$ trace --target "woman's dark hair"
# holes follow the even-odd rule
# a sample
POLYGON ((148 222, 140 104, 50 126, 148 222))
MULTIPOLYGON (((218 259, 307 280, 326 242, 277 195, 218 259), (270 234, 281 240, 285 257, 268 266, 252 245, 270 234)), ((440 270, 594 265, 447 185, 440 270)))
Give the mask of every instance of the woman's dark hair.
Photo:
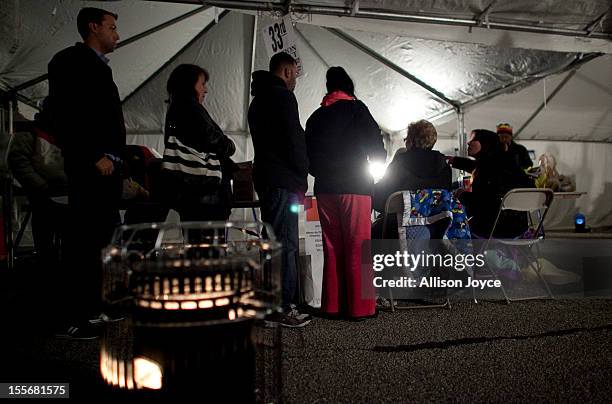
POLYGON ((326 81, 327 93, 329 94, 335 91, 342 91, 346 93, 351 96, 354 96, 354 86, 353 82, 347 73, 343 68, 338 66, 333 67, 329 68, 326 74, 326 81))
POLYGON ((195 85, 201 75, 203 75, 206 83, 209 79, 209 73, 203 68, 199 66, 191 64, 181 64, 172 71, 167 83, 167 90, 169 97, 169 101, 180 98, 190 98, 197 97, 195 85))
POLYGON ((476 158, 488 157, 504 151, 503 146, 501 142, 497 133, 484 129, 476 129, 471 132, 475 135, 473 139, 479 142, 481 146, 481 149, 477 155, 476 158))

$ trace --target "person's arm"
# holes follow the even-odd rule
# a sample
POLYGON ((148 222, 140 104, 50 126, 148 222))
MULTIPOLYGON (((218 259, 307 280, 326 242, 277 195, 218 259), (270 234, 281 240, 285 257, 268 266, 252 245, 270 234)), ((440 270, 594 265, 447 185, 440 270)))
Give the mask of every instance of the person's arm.
POLYGON ((234 154, 235 150, 235 144, 229 137, 225 135, 221 129, 214 121, 204 107, 194 102, 193 104, 183 105, 179 105, 178 108, 186 108, 186 110, 180 112, 180 117, 176 120, 176 124, 183 143, 188 146, 205 153, 215 153, 219 159, 228 158, 234 154))
POLYGON ((465 157, 455 156, 449 160, 449 164, 454 168, 460 170, 472 173, 476 167, 476 160, 465 157))
POLYGON ((220 158, 229 158, 234 154, 236 149, 233 141, 223 133, 222 129, 216 124, 206 109, 202 107, 204 114, 203 113, 202 129, 207 147, 211 148, 214 153, 220 158))
POLYGON ((533 166, 533 163, 526 148, 524 146, 520 145, 519 160, 519 162, 520 168, 524 170, 529 168, 533 166))
POLYGON ((305 133, 300 123, 298 106, 296 98, 292 92, 286 91, 279 103, 282 109, 279 112, 279 118, 281 121, 281 127, 282 133, 286 134, 286 138, 288 145, 288 155, 287 161, 292 165, 295 172, 305 178, 308 174, 309 163, 306 148, 305 133))
POLYGON ((380 129, 366 105, 362 101, 357 101, 360 106, 357 116, 358 127, 362 130, 364 143, 366 152, 370 160, 385 163, 387 155, 382 138, 380 129))

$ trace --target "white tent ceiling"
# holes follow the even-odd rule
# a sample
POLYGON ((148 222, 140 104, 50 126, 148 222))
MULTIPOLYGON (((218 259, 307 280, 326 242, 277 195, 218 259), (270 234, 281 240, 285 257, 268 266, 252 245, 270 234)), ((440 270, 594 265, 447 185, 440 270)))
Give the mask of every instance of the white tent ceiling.
MULTIPOLYGON (((382 128, 389 133, 403 130, 412 119, 434 118, 441 127, 441 134, 452 137, 457 131, 452 106, 406 78, 403 72, 415 77, 436 90, 457 106, 508 86, 516 93, 465 108, 466 127, 480 126, 491 127, 499 120, 509 121, 519 128, 568 73, 563 72, 586 53, 586 60, 594 56, 592 51, 612 52, 610 29, 610 0, 572 1, 551 0, 544 2, 486 0, 406 1, 379 0, 375 1, 335 0, 301 1, 115 1, 111 2, 67 0, 58 1, 2 0, 5 5, 0 12, 0 86, 7 89, 24 87, 29 81, 45 74, 47 62, 55 52, 79 39, 74 26, 77 10, 85 5, 107 7, 118 13, 120 34, 125 40, 193 10, 200 12, 118 49, 111 58, 121 96, 128 99, 125 106, 129 132, 133 134, 160 134, 164 112, 163 93, 169 67, 181 62, 197 62, 210 69, 213 77, 208 106, 226 131, 246 133, 248 129, 244 117, 250 68, 254 16, 231 16, 216 27, 209 26, 221 12, 221 8, 204 9, 201 3, 224 5, 258 17, 258 30, 289 5, 298 33, 298 48, 303 55, 306 72, 296 92, 304 121, 316 107, 323 93, 323 76, 328 65, 345 65, 355 80, 359 96, 369 105, 382 128), (498 41, 494 46, 482 44, 484 35, 473 30, 483 30, 498 41), (575 52, 542 51, 549 44, 552 49, 567 48, 575 52), (526 39, 519 35, 529 35, 529 46, 515 44, 526 39), (501 31, 506 40, 498 39, 501 31)), ((523 131, 521 138, 605 141, 612 137, 612 94, 612 63, 607 55, 587 63, 523 131)), ((37 102, 46 94, 46 81, 21 89, 19 94, 37 102)), ((256 38, 255 68, 265 68, 268 56, 260 38, 256 38)))
POLYGON ((389 134, 390 156, 399 144, 409 122, 423 118, 434 119, 441 137, 456 139, 439 143, 450 150, 458 143, 456 107, 463 106, 466 131, 477 127, 492 128, 500 121, 510 122, 517 129, 528 123, 520 135, 520 139, 573 140, 584 142, 606 142, 605 149, 612 153, 612 41, 609 0, 562 1, 436 0, 424 1, 376 0, 210 1, 158 1, 0 0, 0 89, 10 92, 17 88, 20 100, 37 102, 47 94, 45 75, 48 61, 55 52, 79 40, 75 27, 77 11, 84 6, 103 7, 119 14, 118 26, 123 45, 109 57, 123 102, 131 142, 160 147, 165 108, 165 84, 169 73, 178 63, 198 63, 211 72, 207 107, 220 126, 236 140, 243 160, 252 156, 245 113, 249 100, 248 88, 252 62, 255 69, 266 69, 268 58, 261 36, 262 26, 289 10, 298 35, 297 46, 304 63, 305 73, 299 80, 296 91, 303 123, 319 104, 324 92, 326 67, 342 64, 354 79, 358 96, 367 104, 381 127, 389 134), (130 39, 149 30, 155 31, 130 43, 130 39), (429 90, 413 82, 410 77, 428 85, 429 90), (546 106, 533 116, 546 99, 546 106))

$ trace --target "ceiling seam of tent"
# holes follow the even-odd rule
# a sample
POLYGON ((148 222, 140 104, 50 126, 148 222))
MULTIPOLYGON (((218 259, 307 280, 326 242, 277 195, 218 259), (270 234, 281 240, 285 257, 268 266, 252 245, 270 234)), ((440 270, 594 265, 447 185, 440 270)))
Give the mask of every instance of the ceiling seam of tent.
MULTIPOLYGON (((133 36, 125 40, 118 43, 115 50, 120 49, 120 48, 159 31, 182 21, 206 10, 211 7, 205 5, 172 19, 133 36)), ((19 91, 33 86, 47 79, 48 74, 44 74, 36 78, 27 81, 14 87, 14 91, 19 91)))
MULTIPOLYGON (((305 4, 293 3, 290 12, 305 14, 315 14, 362 18, 372 18, 380 20, 389 20, 409 22, 419 22, 432 24, 471 27, 479 27, 479 21, 475 19, 463 19, 448 17, 443 17, 421 14, 402 13, 395 11, 383 11, 373 8, 360 8, 357 12, 353 12, 352 7, 316 6, 305 4)), ((486 26, 490 29, 498 29, 512 31, 530 32, 534 33, 607 39, 612 39, 612 35, 604 32, 596 33, 585 30, 578 30, 522 24, 516 24, 493 21, 488 21, 486 26)), ((277 3, 263 3, 246 1, 214 0, 201 0, 203 4, 232 9, 242 9, 258 11, 278 11, 285 12, 284 5, 277 3)))
POLYGON ((210 9, 211 6, 204 5, 193 10, 152 28, 141 33, 133 36, 123 41, 118 44, 117 48, 125 46, 142 38, 146 37, 159 31, 183 21, 186 19, 210 9))
POLYGON ((612 12, 612 6, 610 6, 606 12, 605 12, 592 22, 585 27, 585 31, 587 31, 587 35, 588 37, 592 36, 593 33, 596 32, 596 27, 601 24, 603 23, 603 22, 606 18, 608 14, 608 13, 612 12))
POLYGON ((0 89, 1 98, 5 98, 9 100, 9 101, 14 100, 21 102, 35 109, 40 111, 40 108, 35 101, 24 95, 20 94, 13 88, 7 85, 7 89, 0 89))
POLYGON ((324 27, 324 29, 350 44, 394 71, 418 85, 445 103, 457 109, 460 107, 459 103, 449 98, 439 91, 421 80, 396 64, 360 42, 340 30, 334 28, 324 27))
POLYGON ((559 74, 578 67, 604 54, 598 53, 590 53, 588 54, 582 54, 573 61, 563 68, 557 71, 552 71, 544 74, 540 73, 527 76, 521 80, 500 87, 479 97, 474 98, 461 104, 461 107, 471 107, 491 99, 499 95, 507 93, 512 91, 519 87, 524 86, 537 81, 554 74, 559 74))
MULTIPOLYGON (((592 60, 603 55, 600 53, 590 53, 584 55, 582 54, 560 71, 552 72, 542 76, 534 75, 528 76, 522 80, 502 86, 490 92, 479 97, 474 98, 459 105, 459 107, 463 110, 470 108, 490 100, 498 96, 511 92, 517 88, 528 85, 554 74, 557 74, 574 69, 578 69, 579 67, 592 60)), ((427 118, 426 119, 430 121, 435 121, 444 118, 454 111, 449 109, 427 118)))
POLYGON ((219 16, 217 21, 213 20, 202 29, 199 33, 180 49, 151 75, 144 81, 138 86, 122 100, 122 104, 124 104, 143 88, 145 86, 158 76, 162 71, 172 63, 183 53, 188 49, 196 42, 200 39, 211 29, 221 21, 229 12, 229 10, 224 10, 219 16))
POLYGON ((479 26, 488 25, 489 16, 493 9, 494 5, 500 0, 492 0, 489 4, 476 18, 476 20, 479 26))
POLYGON ((253 18, 253 24, 251 40, 251 47, 249 69, 249 73, 246 81, 245 96, 244 115, 242 124, 246 131, 248 131, 248 112, 250 104, 251 98, 250 84, 255 67, 256 50, 257 40, 258 21, 258 17, 256 14, 253 18))
POLYGON ((329 69, 330 65, 316 49, 312 44, 305 36, 297 27, 295 27, 295 31, 298 35, 300 38, 320 61, 324 64, 327 69, 329 69))
POLYGON ((540 105, 525 122, 516 132, 513 136, 515 139, 519 137, 521 133, 539 114, 547 105, 559 92, 574 76, 577 72, 577 70, 573 70, 567 74, 565 78, 559 84, 548 97, 545 97, 545 99, 540 105))

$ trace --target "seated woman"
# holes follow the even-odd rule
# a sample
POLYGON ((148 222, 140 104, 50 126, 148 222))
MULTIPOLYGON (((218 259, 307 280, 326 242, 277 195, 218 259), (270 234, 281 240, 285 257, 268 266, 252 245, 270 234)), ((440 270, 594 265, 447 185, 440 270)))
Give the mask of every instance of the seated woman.
MULTIPOLYGON (((373 208, 379 212, 384 212, 386 200, 392 193, 402 190, 416 190, 425 188, 450 189, 451 185, 451 170, 446 161, 445 156, 438 151, 432 150, 437 140, 437 131, 431 123, 425 120, 420 120, 409 125, 407 136, 405 140, 406 150, 397 152, 387 169, 384 177, 375 185, 373 201, 373 208)), ((397 238, 397 221, 395 215, 389 215, 387 223, 392 232, 390 234, 390 238, 397 238)), ((380 238, 382 234, 382 217, 379 217, 374 223, 372 231, 372 238, 380 238)))
MULTIPOLYGON (((516 164, 511 155, 505 152, 497 134, 491 131, 483 129, 476 129, 471 132, 471 137, 468 143, 468 155, 475 159, 456 157, 449 160, 453 168, 464 170, 472 173, 472 191, 459 193, 459 198, 466 208, 468 215, 472 217, 470 223, 472 233, 477 238, 488 238, 493 228, 503 196, 510 190, 516 188, 533 188, 534 184, 532 179, 516 164)), ((528 229, 528 219, 525 213, 519 212, 505 211, 500 217, 494 236, 498 238, 513 238, 521 236, 528 229)))

